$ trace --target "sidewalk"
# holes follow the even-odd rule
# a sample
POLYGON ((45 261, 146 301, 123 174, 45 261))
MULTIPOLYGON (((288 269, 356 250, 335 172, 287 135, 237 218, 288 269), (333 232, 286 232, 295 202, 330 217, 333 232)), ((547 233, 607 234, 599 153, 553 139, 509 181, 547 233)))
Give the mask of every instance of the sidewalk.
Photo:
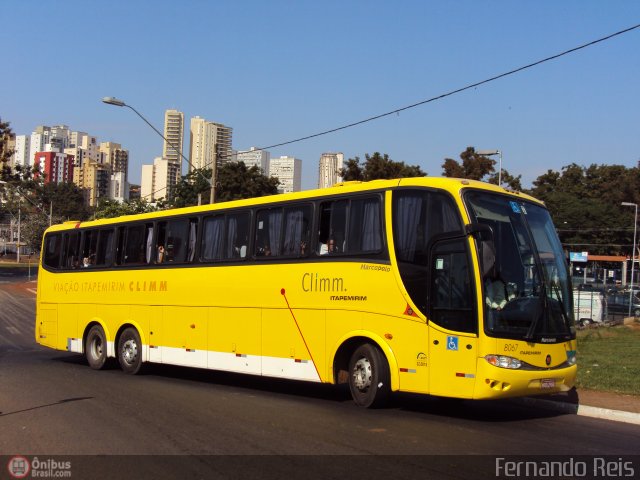
POLYGON ((610 392, 587 390, 573 390, 567 394, 559 394, 546 397, 527 397, 523 399, 524 403, 535 406, 594 418, 598 418, 640 425, 640 396, 614 393, 610 392))

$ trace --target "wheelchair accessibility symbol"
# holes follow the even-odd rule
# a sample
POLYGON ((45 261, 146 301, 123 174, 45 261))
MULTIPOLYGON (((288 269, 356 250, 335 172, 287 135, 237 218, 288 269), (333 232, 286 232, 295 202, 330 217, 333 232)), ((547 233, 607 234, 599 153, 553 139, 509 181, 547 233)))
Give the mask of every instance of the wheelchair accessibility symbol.
POLYGON ((458 338, 453 336, 448 336, 447 339, 447 350, 452 350, 457 351, 458 349, 458 338))

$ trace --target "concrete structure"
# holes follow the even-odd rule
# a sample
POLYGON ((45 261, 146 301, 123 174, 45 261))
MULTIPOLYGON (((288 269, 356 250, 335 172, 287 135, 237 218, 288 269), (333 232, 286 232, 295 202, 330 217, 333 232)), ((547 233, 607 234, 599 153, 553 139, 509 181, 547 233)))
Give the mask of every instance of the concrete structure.
POLYGON ((112 172, 110 176, 109 187, 109 193, 108 195, 110 199, 115 200, 119 202, 123 202, 129 200, 129 185, 126 178, 126 174, 123 172, 112 172))
POLYGON ((280 182, 278 189, 278 193, 288 193, 301 191, 301 179, 302 161, 293 157, 286 156, 282 156, 278 158, 272 158, 270 161, 269 176, 278 178, 280 182))
POLYGON ((323 153, 320 158, 319 168, 318 183, 318 188, 325 188, 333 186, 334 184, 342 182, 342 176, 338 173, 343 167, 344 161, 344 157, 343 153, 323 153))
POLYGON ((172 198, 174 189, 179 179, 179 164, 162 157, 156 157, 152 165, 147 164, 142 165, 141 184, 141 198, 149 202, 153 202, 162 199, 168 199, 172 198))
POLYGON ((73 182, 80 188, 84 190, 85 198, 85 203, 90 206, 96 206, 98 201, 103 198, 109 198, 110 182, 110 172, 108 166, 102 165, 97 162, 86 160, 82 166, 74 169, 73 182))
POLYGON ((252 147, 247 151, 238 151, 233 155, 237 162, 243 161, 247 167, 256 166, 262 170, 263 174, 268 175, 270 167, 270 152, 258 149, 256 147, 252 147))
POLYGON ((57 152, 36 152, 34 156, 35 160, 35 165, 45 177, 44 184, 51 183, 72 182, 74 178, 74 159, 73 155, 57 152))
POLYGON ((171 109, 165 111, 165 117, 164 136, 168 141, 164 141, 163 146, 163 153, 162 158, 166 159, 170 162, 177 163, 180 175, 182 171, 181 167, 183 150, 184 126, 184 113, 176 110, 171 109))
POLYGON ((15 168, 16 166, 27 167, 31 164, 30 157, 30 135, 17 135, 15 138, 15 150, 12 163, 12 168, 15 168))
POLYGON ((197 116, 191 119, 190 124, 190 135, 189 172, 193 169, 213 168, 216 164, 216 131, 215 124, 197 116))

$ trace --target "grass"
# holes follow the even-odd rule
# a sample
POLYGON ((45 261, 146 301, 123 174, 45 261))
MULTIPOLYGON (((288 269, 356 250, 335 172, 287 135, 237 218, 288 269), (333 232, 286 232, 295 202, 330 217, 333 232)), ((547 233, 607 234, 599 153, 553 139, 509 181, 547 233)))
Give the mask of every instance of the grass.
POLYGON ((577 386, 580 388, 629 394, 640 395, 640 328, 627 326, 614 326, 616 327, 584 329, 578 332, 578 369, 577 386))

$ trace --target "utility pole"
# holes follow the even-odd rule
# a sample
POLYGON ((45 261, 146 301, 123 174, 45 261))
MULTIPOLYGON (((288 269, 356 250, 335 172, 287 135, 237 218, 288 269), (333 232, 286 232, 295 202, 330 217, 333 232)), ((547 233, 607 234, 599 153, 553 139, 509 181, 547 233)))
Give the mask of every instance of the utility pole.
POLYGON ((20 263, 20 256, 21 234, 21 200, 19 197, 18 219, 17 241, 16 256, 16 263, 20 263))

